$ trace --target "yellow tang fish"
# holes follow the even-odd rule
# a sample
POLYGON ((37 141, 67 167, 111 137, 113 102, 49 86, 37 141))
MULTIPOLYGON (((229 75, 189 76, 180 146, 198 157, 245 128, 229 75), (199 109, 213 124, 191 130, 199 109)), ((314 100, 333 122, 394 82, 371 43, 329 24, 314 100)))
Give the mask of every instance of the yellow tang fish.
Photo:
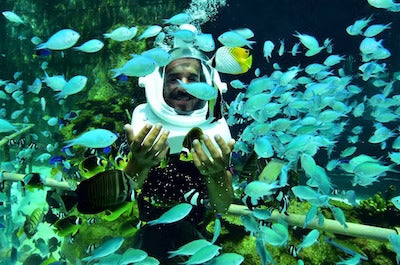
POLYGON ((230 74, 240 74, 245 73, 251 68, 252 64, 252 55, 250 55, 250 50, 244 48, 238 47, 233 47, 221 46, 216 52, 214 56, 214 60, 215 68, 218 72, 230 74))

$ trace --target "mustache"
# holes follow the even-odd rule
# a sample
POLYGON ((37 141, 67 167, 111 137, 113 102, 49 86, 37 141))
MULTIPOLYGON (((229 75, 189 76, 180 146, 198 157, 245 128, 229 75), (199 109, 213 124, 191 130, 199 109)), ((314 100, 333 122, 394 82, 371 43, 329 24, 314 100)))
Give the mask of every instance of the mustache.
POLYGON ((172 99, 180 99, 185 98, 191 100, 191 99, 195 99, 196 98, 185 91, 180 89, 176 89, 176 90, 170 92, 169 97, 172 99))

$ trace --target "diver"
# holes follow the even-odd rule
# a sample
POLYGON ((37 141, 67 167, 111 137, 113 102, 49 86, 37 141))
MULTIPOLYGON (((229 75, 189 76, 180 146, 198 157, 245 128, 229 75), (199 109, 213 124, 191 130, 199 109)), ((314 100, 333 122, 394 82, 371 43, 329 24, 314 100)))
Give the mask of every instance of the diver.
POLYGON ((145 225, 135 234, 135 248, 139 248, 156 258, 163 264, 176 264, 176 260, 168 259, 168 251, 174 250, 193 240, 201 238, 199 231, 208 208, 217 213, 225 213, 233 200, 232 175, 229 170, 230 156, 234 143, 227 123, 219 112, 218 101, 205 101, 188 94, 181 86, 177 80, 187 83, 196 82, 206 82, 218 90, 219 100, 227 85, 221 82, 218 72, 206 63, 210 61, 205 54, 191 47, 181 47, 170 50, 171 60, 165 67, 157 69, 151 74, 139 80, 140 85, 145 87, 147 103, 137 106, 133 112, 131 124, 124 125, 131 143, 130 147, 132 155, 124 171, 133 178, 136 184, 140 220, 145 221, 154 220, 174 205, 187 201, 193 205, 193 209, 186 218, 176 223, 151 226, 145 225))

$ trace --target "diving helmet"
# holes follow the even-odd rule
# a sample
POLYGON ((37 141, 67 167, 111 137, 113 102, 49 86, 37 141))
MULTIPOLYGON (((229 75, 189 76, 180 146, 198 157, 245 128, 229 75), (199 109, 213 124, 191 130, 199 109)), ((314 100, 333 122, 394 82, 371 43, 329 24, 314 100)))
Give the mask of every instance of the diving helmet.
MULTIPOLYGON (((147 103, 137 106, 132 115, 132 124, 135 134, 148 122, 153 124, 157 123, 161 123, 165 129, 170 131, 168 142, 171 148, 170 153, 178 153, 182 148, 182 143, 184 138, 188 131, 194 127, 198 127, 202 129, 203 133, 209 135, 211 139, 213 135, 218 134, 227 141, 231 139, 231 135, 226 121, 222 118, 215 121, 213 116, 206 118, 209 110, 209 102, 205 102, 201 107, 185 114, 180 113, 166 103, 164 99, 163 92, 165 69, 167 67, 158 67, 150 74, 144 77, 139 77, 139 86, 144 87, 147 103)), ((226 83, 221 82, 218 72, 208 64, 209 58, 202 52, 192 47, 179 47, 170 50, 171 62, 177 59, 186 58, 194 58, 200 61, 202 70, 201 77, 202 81, 218 88, 221 93, 225 93, 227 89, 226 83)))

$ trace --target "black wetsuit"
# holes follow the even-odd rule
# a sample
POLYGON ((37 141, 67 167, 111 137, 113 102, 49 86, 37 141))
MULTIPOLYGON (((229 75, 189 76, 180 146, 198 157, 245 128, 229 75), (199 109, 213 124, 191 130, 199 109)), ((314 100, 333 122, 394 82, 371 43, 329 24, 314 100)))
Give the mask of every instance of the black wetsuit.
POLYGON ((138 197, 139 214, 142 221, 148 221, 157 219, 163 213, 172 207, 180 203, 187 202, 191 198, 185 199, 184 195, 189 194, 200 193, 197 200, 198 206, 194 205, 189 215, 179 222, 168 224, 150 226, 146 225, 139 230, 135 236, 135 248, 140 248, 159 260, 161 264, 177 264, 177 259, 172 260, 168 258, 168 251, 175 250, 186 243, 202 237, 198 231, 205 216, 206 210, 205 203, 207 200, 207 191, 205 182, 203 177, 193 163, 179 160, 179 155, 171 155, 167 164, 165 167, 154 167, 150 170, 149 175, 143 185, 138 197))

